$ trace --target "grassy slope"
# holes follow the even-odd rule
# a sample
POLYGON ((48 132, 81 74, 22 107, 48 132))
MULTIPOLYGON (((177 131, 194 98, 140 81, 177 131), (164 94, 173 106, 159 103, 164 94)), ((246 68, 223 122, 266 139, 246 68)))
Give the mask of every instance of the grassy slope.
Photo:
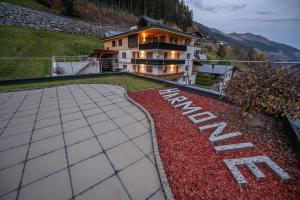
POLYGON ((107 76, 96 78, 91 78, 72 80, 51 81, 47 82, 33 83, 28 83, 4 85, 0 85, 0 92, 15 91, 19 90, 32 89, 51 87, 62 85, 70 84, 83 83, 103 83, 118 84, 127 86, 129 91, 136 90, 146 89, 151 88, 158 88, 165 87, 165 85, 147 80, 142 78, 137 77, 128 75, 109 75, 111 76, 107 76))
POLYGON ((37 2, 38 1, 32 0, 4 0, 4 2, 5 2, 21 6, 24 6, 32 9, 39 10, 45 10, 45 7, 37 2))
MULTIPOLYGON (((54 32, 50 32, 28 28, 22 28, 11 26, 0 26, 0 51, 1 57, 37 57, 50 58, 54 56, 77 55, 81 53, 85 54, 89 54, 93 52, 93 49, 103 48, 103 44, 101 43, 100 38, 95 37, 54 32)), ((49 74, 49 70, 51 63, 51 59, 43 60, 12 60, 0 59, 0 79, 22 78, 39 77, 45 76, 49 74)))

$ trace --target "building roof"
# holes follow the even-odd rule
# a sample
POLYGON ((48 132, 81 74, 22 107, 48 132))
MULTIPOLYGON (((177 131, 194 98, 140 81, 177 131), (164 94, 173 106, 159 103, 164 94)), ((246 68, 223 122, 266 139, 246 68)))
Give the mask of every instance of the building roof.
POLYGON ((143 16, 139 21, 137 25, 138 27, 138 29, 137 30, 133 30, 126 32, 118 34, 108 37, 107 37, 102 41, 106 41, 114 39, 128 35, 139 33, 144 31, 153 29, 157 29, 165 31, 170 32, 187 37, 194 38, 199 38, 193 34, 188 33, 171 28, 166 25, 162 24, 160 21, 147 17, 143 16))
POLYGON ((201 73, 205 73, 214 74, 222 75, 226 73, 228 71, 233 69, 233 66, 229 65, 219 65, 209 64, 205 64, 201 66, 198 66, 198 67, 197 71, 201 73))

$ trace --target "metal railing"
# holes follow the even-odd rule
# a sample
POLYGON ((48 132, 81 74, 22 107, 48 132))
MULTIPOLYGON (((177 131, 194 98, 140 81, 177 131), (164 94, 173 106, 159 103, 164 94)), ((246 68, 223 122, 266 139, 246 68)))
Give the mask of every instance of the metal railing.
MULTIPOLYGON (((53 70, 52 68, 53 62, 68 62, 73 63, 80 62, 84 62, 88 61, 89 57, 85 55, 81 55, 79 56, 67 56, 45 57, 0 57, 0 80, 20 79, 33 78, 47 77, 51 76, 53 70)), ((162 66, 175 64, 182 65, 193 61, 194 60, 180 59, 142 59, 120 58, 96 58, 99 65, 99 73, 110 71, 114 71, 123 70, 123 65, 126 69, 126 65, 133 64, 159 65, 162 66)), ((246 69, 250 67, 254 64, 262 64, 267 63, 271 66, 277 66, 289 68, 300 66, 300 62, 296 62, 282 61, 278 62, 256 61, 230 60, 206 60, 196 64, 219 64, 237 66, 241 70, 246 69)))

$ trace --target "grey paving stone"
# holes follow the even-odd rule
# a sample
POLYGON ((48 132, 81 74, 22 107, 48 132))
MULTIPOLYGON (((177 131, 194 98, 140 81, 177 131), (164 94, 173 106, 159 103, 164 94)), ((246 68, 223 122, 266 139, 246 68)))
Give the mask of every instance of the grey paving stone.
POLYGON ((160 190, 157 191, 154 195, 149 198, 149 200, 165 200, 165 197, 163 192, 161 188, 160 190))
POLYGON ((73 130, 74 130, 88 126, 88 125, 85 119, 76 119, 78 120, 74 120, 69 122, 63 123, 63 131, 65 132, 69 132, 73 130))
POLYGON ((9 121, 10 120, 3 120, 5 121, 0 121, 0 128, 3 128, 7 126, 9 121))
POLYGON ((68 170, 63 170, 59 172, 34 183, 29 185, 22 188, 19 195, 19 199, 22 200, 55 200, 53 199, 62 200, 66 200, 71 198, 72 196, 70 183, 69 179, 68 170))
POLYGON ((127 114, 127 115, 122 116, 114 119, 113 120, 118 126, 122 127, 132 123, 137 122, 137 120, 132 117, 131 116, 127 114))
POLYGON ((38 113, 42 113, 54 111, 59 109, 58 105, 56 106, 51 106, 40 108, 38 111, 38 113))
POLYGON ((129 200, 128 194, 127 193, 117 177, 116 176, 112 176, 114 177, 109 178, 103 182, 91 189, 81 195, 78 196, 74 199, 77 200, 95 200, 100 198, 106 200, 129 200))
POLYGON ((30 138, 31 134, 31 132, 26 132, 28 133, 25 133, 8 137, 0 139, 0 151, 6 150, 10 148, 16 147, 21 145, 29 143, 30 138))
POLYGON ((9 193, 4 196, 0 197, 0 200, 16 200, 17 195, 17 191, 16 190, 14 191, 9 193))
POLYGON ((145 126, 145 127, 150 129, 150 124, 148 120, 149 119, 145 119, 139 122, 145 126))
POLYGON ((84 110, 83 113, 86 117, 98 114, 103 113, 103 111, 99 108, 93 108, 95 109, 84 110))
POLYGON ((139 121, 140 121, 146 118, 146 116, 142 111, 138 111, 130 114, 132 115, 132 116, 139 121))
POLYGON ((128 114, 120 109, 118 110, 114 110, 106 112, 107 115, 111 118, 121 117, 122 116, 128 114))
POLYGON ((154 159, 154 154, 152 152, 151 154, 147 156, 151 161, 154 165, 156 165, 155 158, 154 159))
POLYGON ((32 142, 34 142, 38 140, 46 138, 57 135, 62 133, 62 129, 61 124, 57 124, 52 126, 51 126, 35 130, 34 130, 32 138, 32 142))
POLYGON ((31 143, 29 151, 28 159, 42 155, 61 148, 64 147, 63 135, 58 135, 53 137, 52 137, 35 142, 31 143))
POLYGON ((18 188, 21 178, 23 166, 23 164, 21 164, 2 170, 0 170, 0 196, 5 194, 18 188), (3 181, 4 180, 6 181, 3 181))
POLYGON ((63 149, 45 155, 28 161, 25 168, 22 185, 24 186, 25 185, 43 177, 67 167, 67 164, 65 154, 65 150, 63 149))
POLYGON ((75 130, 71 132, 66 133, 64 137, 65 137, 66 146, 67 145, 71 145, 80 142, 89 138, 95 137, 94 136, 92 131, 89 127, 86 127, 82 128, 75 130))
POLYGON ((161 187, 156 168, 155 167, 147 158, 145 158, 118 173, 120 178, 133 200, 147 199, 148 198, 156 191, 161 187))
POLYGON ((8 126, 10 127, 12 126, 16 126, 27 123, 31 123, 35 121, 36 115, 28 115, 28 116, 16 118, 15 117, 10 120, 12 121, 10 121, 8 126))
POLYGON ((57 98, 51 98, 53 99, 47 98, 49 99, 44 98, 44 95, 41 101, 40 107, 43 107, 56 106, 58 105, 58 101, 57 98))
POLYGON ((83 119, 84 117, 82 113, 81 112, 77 112, 75 113, 68 114, 66 115, 62 115, 62 120, 63 124, 65 122, 71 121, 77 119, 83 119))
POLYGON ((149 131, 149 130, 142 125, 143 124, 136 122, 138 123, 134 123, 129 125, 125 127, 120 128, 124 131, 124 133, 130 138, 134 138, 138 136, 142 135, 149 131))
POLYGON ((70 107, 72 108, 62 109, 60 110, 61 114, 62 115, 71 114, 69 113, 79 112, 80 111, 79 107, 70 107))
POLYGON ((105 134, 98 137, 99 140, 103 148, 106 150, 110 148, 125 142, 129 140, 128 137, 125 136, 120 129, 116 129, 114 130, 109 132, 105 134))
POLYGON ((134 143, 142 150, 144 154, 148 155, 152 153, 153 152, 152 141, 151 134, 149 133, 144 135, 143 135, 133 140, 134 143))
POLYGON ((41 120, 51 118, 59 117, 59 110, 55 110, 53 111, 52 111, 40 113, 37 115, 37 120, 41 120))
POLYGON ((110 104, 112 105, 108 105, 101 107, 102 110, 106 112, 113 110, 116 110, 121 108, 114 104, 110 104))
POLYGON ((11 113, 7 114, 1 114, 0 117, 1 122, 3 120, 7 120, 11 118, 13 114, 14 113, 11 113))
POLYGON ((55 117, 53 118, 45 119, 37 121, 36 121, 35 125, 35 129, 38 129, 50 126, 61 123, 61 122, 59 117, 55 117))
POLYGON ((87 140, 71 146, 67 147, 68 156, 69 164, 73 164, 77 162, 81 161, 96 154, 98 154, 102 152, 102 149, 99 144, 95 138, 93 138, 88 140, 87 140))
POLYGON ((31 109, 33 110, 28 110, 20 111, 19 113, 19 111, 15 113, 14 117, 23 117, 29 115, 33 115, 37 113, 37 110, 35 109, 31 109))
POLYGON ((2 169, 9 166, 22 162, 25 160, 28 147, 28 145, 23 145, 25 146, 22 146, 12 149, 1 152, 0 153, 0 169, 2 169))
POLYGON ((97 102, 97 105, 102 108, 108 106, 108 105, 112 105, 114 103, 110 101, 105 99, 105 100, 97 102))
POLYGON ((104 154, 103 153, 99 155, 88 159, 75 165, 70 168, 73 186, 74 191, 75 195, 76 195, 93 186, 103 180, 113 175, 114 171, 108 160, 104 154))
POLYGON ((97 105, 94 103, 90 103, 88 104, 82 105, 80 106, 81 110, 88 110, 93 108, 97 108, 97 105))
POLYGON ((89 124, 93 125, 107 120, 110 118, 104 113, 102 113, 100 114, 87 117, 87 119, 89 123, 89 124))
POLYGON ((130 141, 115 147, 107 151, 107 154, 109 158, 116 170, 120 170, 127 167, 134 162, 144 157, 143 153, 130 141))
POLYGON ((21 133, 30 132, 33 130, 34 122, 30 123, 28 123, 16 126, 11 127, 7 127, 3 132, 3 136, 9 136, 16 135, 21 133))
POLYGON ((107 132, 115 129, 118 128, 111 120, 107 120, 109 121, 105 121, 94 125, 92 125, 92 128, 95 134, 98 135, 98 136, 103 134, 107 132))
POLYGON ((129 113, 132 113, 140 111, 138 108, 133 105, 131 106, 127 106, 129 107, 122 108, 123 110, 129 113))
POLYGON ((130 102, 126 101, 124 102, 120 102, 116 104, 121 108, 124 108, 132 105, 130 102))

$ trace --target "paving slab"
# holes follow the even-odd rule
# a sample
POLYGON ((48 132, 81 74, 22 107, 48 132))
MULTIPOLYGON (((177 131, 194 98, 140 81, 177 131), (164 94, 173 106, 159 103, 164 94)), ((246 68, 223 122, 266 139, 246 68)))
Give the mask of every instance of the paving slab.
POLYGON ((104 84, 77 84, 44 89, 4 93, 0 93, 0 200, 12 200, 17 198, 26 200, 55 199, 59 200, 68 199, 84 200, 105 199, 164 199, 153 155, 152 141, 150 135, 150 125, 145 114, 128 100, 125 95, 125 89, 119 86, 104 84))

